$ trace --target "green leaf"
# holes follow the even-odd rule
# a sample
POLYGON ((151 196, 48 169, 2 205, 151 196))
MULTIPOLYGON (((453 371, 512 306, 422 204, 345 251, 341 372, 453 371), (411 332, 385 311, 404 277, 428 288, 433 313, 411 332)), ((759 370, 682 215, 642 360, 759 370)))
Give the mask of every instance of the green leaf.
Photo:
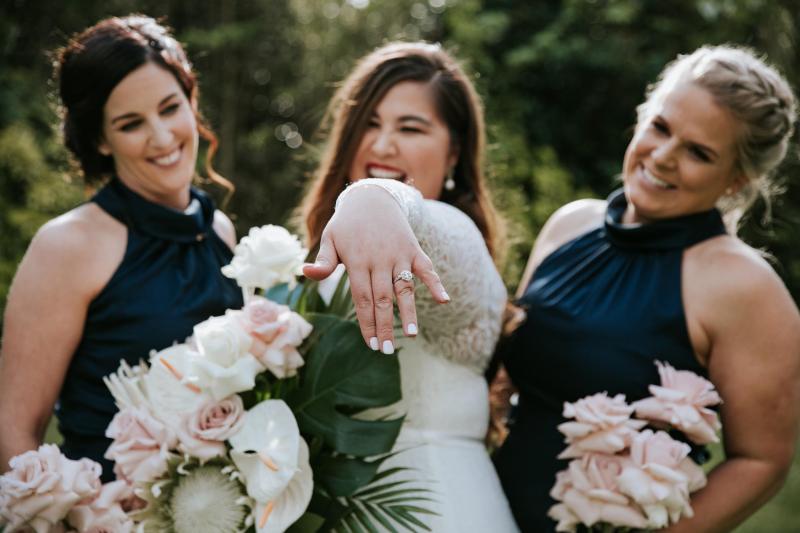
POLYGON ((396 496, 400 496, 408 494, 413 494, 421 492, 428 492, 426 493, 432 492, 427 489, 417 488, 409 488, 405 489, 390 491, 374 495, 368 500, 378 503, 388 503, 384 500, 387 500, 393 498, 396 496))
POLYGON ((350 509, 338 501, 327 496, 319 491, 317 486, 315 486, 311 501, 305 513, 311 513, 325 518, 325 521, 318 531, 329 531, 349 513, 350 509))
POLYGON ((379 507, 369 502, 363 502, 363 505, 367 512, 387 530, 391 533, 398 533, 396 529, 392 525, 390 521, 382 514, 379 507))
POLYGON ((331 496, 339 497, 350 496, 360 488, 365 486, 373 480, 382 460, 367 461, 360 459, 340 456, 320 455, 312 465, 315 482, 321 484, 331 496))
POLYGON ((351 515, 360 526, 371 533, 378 533, 378 529, 373 525, 369 517, 364 511, 364 510, 358 507, 355 507, 351 515))
POLYGON ((340 453, 361 457, 385 454, 392 449, 402 423, 402 418, 387 420, 359 420, 340 412, 344 408, 350 412, 391 405, 401 399, 399 367, 398 359, 374 352, 367 347, 356 324, 331 315, 313 314, 306 317, 313 325, 317 336, 310 340, 302 382, 299 387, 285 398, 294 413, 302 433, 323 438, 326 444, 340 453))
POLYGON ((400 520, 402 524, 408 527, 407 523, 410 523, 426 531, 431 531, 428 527, 411 513, 406 511, 404 507, 400 506, 393 506, 386 509, 395 517, 400 520))
POLYGON ((364 533, 364 528, 360 524, 356 516, 355 508, 353 512, 349 513, 345 518, 345 523, 352 532, 356 533, 364 533))
MULTIPOLYGON (((389 507, 391 508, 384 508, 384 512, 389 516, 397 523, 402 526, 406 529, 412 532, 417 532, 414 528, 409 525, 409 522, 405 516, 398 512, 397 512, 395 508, 389 507)), ((429 530, 428 528, 423 525, 424 530, 429 530)))
POLYGON ((346 272, 341 277, 335 291, 332 297, 328 313, 343 317, 348 316, 353 309, 352 299, 347 288, 347 284, 348 276, 346 272))
POLYGON ((377 473, 371 484, 350 497, 340 498, 351 514, 343 516, 339 523, 330 523, 331 528, 352 531, 380 529, 397 532, 399 527, 410 531, 431 530, 414 515, 419 514, 436 515, 437 513, 429 509, 419 506, 419 503, 436 501, 426 495, 432 492, 428 489, 415 486, 415 480, 405 480, 393 481, 386 479, 393 475, 411 470, 410 468, 394 467, 377 473))

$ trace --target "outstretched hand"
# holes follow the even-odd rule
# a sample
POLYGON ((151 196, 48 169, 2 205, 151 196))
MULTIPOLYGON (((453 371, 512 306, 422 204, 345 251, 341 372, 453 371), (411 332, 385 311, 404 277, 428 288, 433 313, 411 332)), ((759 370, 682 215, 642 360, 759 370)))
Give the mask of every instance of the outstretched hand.
POLYGON ((374 350, 389 354, 394 352, 395 341, 393 331, 393 301, 396 299, 404 332, 408 336, 414 336, 418 333, 413 281, 398 279, 400 272, 410 271, 424 283, 437 302, 446 304, 450 300, 428 256, 424 253, 397 203, 387 191, 375 186, 364 186, 349 192, 338 207, 322 234, 319 253, 314 263, 304 265, 303 272, 307 277, 318 280, 328 277, 340 262, 344 264, 348 273, 354 306, 364 340, 374 350))

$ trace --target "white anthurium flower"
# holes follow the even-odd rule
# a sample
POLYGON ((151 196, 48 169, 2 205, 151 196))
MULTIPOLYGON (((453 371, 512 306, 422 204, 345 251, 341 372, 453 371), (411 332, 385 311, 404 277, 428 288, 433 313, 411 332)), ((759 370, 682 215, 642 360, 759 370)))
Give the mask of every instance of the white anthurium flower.
POLYGON ((210 395, 196 377, 195 363, 201 356, 185 344, 178 344, 152 354, 150 361, 150 369, 143 378, 144 388, 150 403, 152 412, 158 416, 161 420, 174 427, 178 427, 188 413, 192 413, 198 410, 203 404, 211 399, 210 395))
POLYGON ((233 261, 222 268, 222 273, 227 277, 236 279, 239 286, 246 288, 259 288, 266 290, 280 283, 288 283, 292 288, 296 283, 296 276, 302 273, 301 268, 308 251, 302 245, 296 236, 290 233, 284 227, 273 225, 266 225, 258 228, 251 228, 247 236, 243 237, 236 246, 233 261))
POLYGON ((294 416, 289 407, 281 400, 266 400, 256 405, 245 414, 244 424, 239 431, 228 440, 231 446, 230 456, 245 479, 248 495, 256 501, 265 503, 274 501, 282 494, 298 471, 299 450, 301 439, 298 426, 294 416))
POLYGON ((257 501, 254 510, 254 516, 257 533, 282 533, 287 529, 303 515, 309 504, 313 493, 313 478, 309 460, 309 448, 301 436, 300 441, 298 460, 298 469, 286 488, 277 499, 269 502, 257 501))
POLYGON ((223 316, 213 317, 196 325, 193 329, 193 337, 199 351, 205 358, 222 367, 230 367, 241 357, 247 353, 252 343, 252 338, 242 326, 238 316, 242 312, 230 311, 223 316))

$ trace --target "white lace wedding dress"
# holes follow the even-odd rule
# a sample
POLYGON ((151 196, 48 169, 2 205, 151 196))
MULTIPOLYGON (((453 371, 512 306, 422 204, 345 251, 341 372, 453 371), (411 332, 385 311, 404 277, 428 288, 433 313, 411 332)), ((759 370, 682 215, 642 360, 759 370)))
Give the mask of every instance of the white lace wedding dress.
POLYGON ((423 199, 416 189, 392 180, 366 179, 351 185, 348 190, 364 186, 379 186, 391 194, 399 203, 424 251, 428 254, 452 301, 447 306, 436 303, 424 285, 418 281, 415 295, 419 328, 417 338, 398 338, 403 399, 389 409, 371 415, 406 414, 395 448, 402 451, 384 465, 409 467, 406 477, 432 490, 434 502, 424 503, 438 516, 418 515, 434 533, 500 533, 517 531, 505 496, 484 445, 489 419, 488 387, 483 375, 498 338, 507 293, 479 231, 469 217, 457 208, 441 202, 423 199))

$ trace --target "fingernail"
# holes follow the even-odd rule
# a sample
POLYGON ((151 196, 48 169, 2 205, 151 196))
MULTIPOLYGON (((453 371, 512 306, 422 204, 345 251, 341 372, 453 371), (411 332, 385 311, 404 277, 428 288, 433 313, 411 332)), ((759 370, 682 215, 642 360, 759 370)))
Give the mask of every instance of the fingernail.
POLYGON ((441 293, 442 298, 446 301, 449 302, 450 300, 450 298, 447 292, 443 290, 441 293))
POLYGON ((370 348, 374 351, 378 351, 379 345, 377 337, 371 337, 369 340, 369 344, 370 348))
POLYGON ((407 327, 407 334, 410 335, 415 335, 419 332, 418 331, 416 324, 412 323, 409 323, 407 327))
POLYGON ((382 354, 383 353, 387 355, 390 355, 394 353, 394 347, 391 341, 387 340, 383 342, 382 350, 382 354))

